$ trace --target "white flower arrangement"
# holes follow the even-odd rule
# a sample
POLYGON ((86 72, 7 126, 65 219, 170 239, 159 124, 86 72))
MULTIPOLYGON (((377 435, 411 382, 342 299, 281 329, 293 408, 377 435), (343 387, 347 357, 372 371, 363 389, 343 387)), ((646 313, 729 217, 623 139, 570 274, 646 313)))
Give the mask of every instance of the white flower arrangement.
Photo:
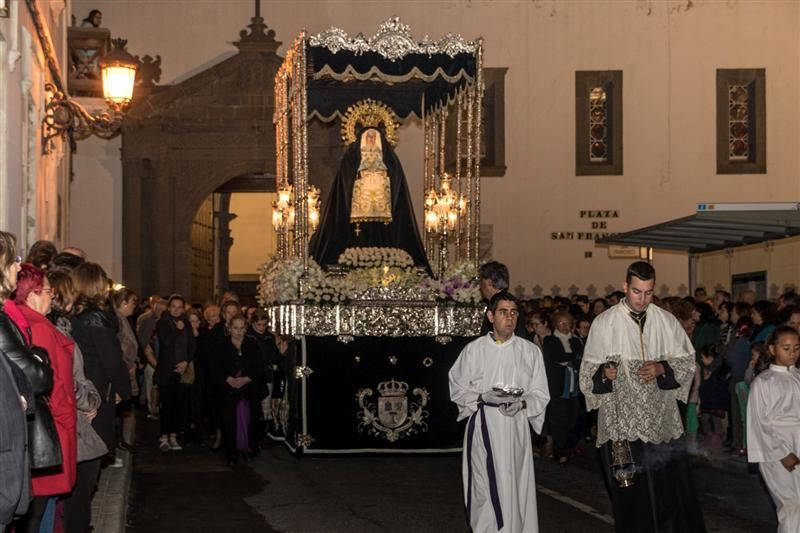
POLYGON ((382 247, 354 247, 348 248, 339 256, 338 263, 342 265, 357 268, 392 267, 405 268, 409 268, 414 266, 413 258, 404 250, 396 248, 382 247))
POLYGON ((366 265, 354 268, 343 276, 328 274, 312 259, 308 259, 308 274, 303 277, 303 260, 297 257, 282 259, 274 258, 260 267, 259 297, 262 305, 296 302, 302 300, 309 303, 331 305, 346 303, 374 287, 420 288, 432 291, 437 299, 453 301, 462 304, 474 304, 481 301, 476 267, 467 261, 460 261, 449 268, 441 280, 431 278, 418 269, 413 268, 411 257, 405 251, 389 248, 349 248, 340 257, 340 263, 350 266, 366 265))
MULTIPOLYGON (((262 301, 262 305, 295 301, 299 299, 299 280, 303 273, 303 262, 301 258, 293 257, 285 259, 273 258, 259 268, 259 282, 258 292, 262 301)), ((309 264, 313 261, 309 260, 309 264)))

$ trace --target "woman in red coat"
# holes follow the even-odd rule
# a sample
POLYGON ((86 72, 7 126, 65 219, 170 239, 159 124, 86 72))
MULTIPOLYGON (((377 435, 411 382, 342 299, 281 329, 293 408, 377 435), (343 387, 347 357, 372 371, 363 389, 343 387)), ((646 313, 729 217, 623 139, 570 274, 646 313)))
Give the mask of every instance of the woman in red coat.
POLYGON ((44 271, 30 264, 23 264, 19 273, 15 299, 20 311, 29 325, 32 343, 47 349, 54 375, 54 383, 49 405, 57 430, 63 458, 61 466, 41 471, 33 471, 32 484, 34 499, 28 514, 24 531, 38 532, 40 523, 50 500, 49 512, 54 508, 55 496, 71 492, 75 483, 76 475, 77 451, 76 431, 77 415, 73 377, 73 361, 74 343, 60 332, 45 316, 50 311, 51 301, 50 286, 44 271))

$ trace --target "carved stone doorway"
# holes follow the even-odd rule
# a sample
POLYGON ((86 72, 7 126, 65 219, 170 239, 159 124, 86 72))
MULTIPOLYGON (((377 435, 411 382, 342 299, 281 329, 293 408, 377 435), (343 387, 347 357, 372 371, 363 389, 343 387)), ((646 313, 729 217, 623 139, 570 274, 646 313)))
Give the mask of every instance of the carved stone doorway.
POLYGON ((142 295, 180 293, 193 301, 216 297, 225 271, 220 268, 221 237, 225 236, 225 207, 226 184, 253 181, 271 182, 274 190, 275 147, 273 122, 274 102, 274 77, 283 59, 275 53, 280 44, 258 14, 236 44, 239 53, 176 85, 160 88, 135 102, 126 118, 122 148, 123 182, 123 273, 126 283, 142 295))

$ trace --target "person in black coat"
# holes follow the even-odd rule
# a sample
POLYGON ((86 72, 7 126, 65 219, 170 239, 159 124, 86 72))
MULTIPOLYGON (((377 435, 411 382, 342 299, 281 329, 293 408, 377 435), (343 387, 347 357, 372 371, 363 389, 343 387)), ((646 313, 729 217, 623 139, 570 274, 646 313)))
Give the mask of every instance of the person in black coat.
POLYGON ((166 311, 156 324, 156 334, 158 342, 158 360, 153 379, 154 383, 159 387, 161 404, 160 408, 161 434, 159 448, 163 451, 178 451, 182 449, 177 440, 177 433, 180 428, 183 408, 182 400, 181 379, 193 358, 195 349, 195 340, 191 326, 185 314, 185 299, 178 294, 170 296, 166 311))
MULTIPOLYGON (((22 515, 27 511, 30 498, 30 464, 27 449, 26 413, 34 416, 34 397, 32 387, 19 367, 11 362, 11 358, 19 359, 32 356, 25 346, 22 335, 5 312, 0 309, 0 472, 2 472, 0 486, 0 533, 12 520, 14 515, 22 515)), ((16 285, 16 277, 21 264, 16 257, 16 245, 14 236, 0 230, 0 305, 4 304, 16 285)))
POLYGON ((116 450, 116 440, 114 420, 116 404, 131 397, 131 385, 128 369, 123 360, 122 350, 118 337, 118 320, 108 301, 109 280, 101 266, 88 262, 80 265, 72 272, 73 282, 76 292, 76 313, 72 318, 72 336, 83 354, 85 375, 95 386, 103 399, 92 425, 111 451, 116 450))
POLYGON ((256 431, 260 426, 261 412, 261 402, 267 395, 266 379, 264 373, 264 364, 261 352, 255 340, 246 336, 247 326, 245 316, 239 315, 230 320, 228 327, 230 334, 228 342, 222 344, 221 367, 225 394, 223 412, 223 437, 228 464, 234 464, 242 453, 248 456, 259 453, 256 431))
POLYGON ((553 334, 545 338, 543 344, 543 353, 551 401, 547 405, 546 422, 553 440, 553 457, 564 466, 568 462, 567 450, 575 445, 575 432, 579 402, 579 395, 577 367, 582 349, 580 341, 572 334, 573 326, 573 318, 566 312, 556 312, 552 318, 553 334))
MULTIPOLYGON (((266 397, 262 402, 261 409, 264 420, 264 426, 270 422, 268 421, 272 418, 271 409, 271 395, 273 387, 273 375, 272 362, 277 356, 276 351, 275 338, 268 329, 269 321, 267 313, 260 309, 258 309, 253 313, 250 327, 247 332, 247 336, 255 340, 259 347, 261 355, 263 360, 265 383, 268 393, 266 397)), ((258 428, 258 435, 264 434, 265 427, 258 428)))

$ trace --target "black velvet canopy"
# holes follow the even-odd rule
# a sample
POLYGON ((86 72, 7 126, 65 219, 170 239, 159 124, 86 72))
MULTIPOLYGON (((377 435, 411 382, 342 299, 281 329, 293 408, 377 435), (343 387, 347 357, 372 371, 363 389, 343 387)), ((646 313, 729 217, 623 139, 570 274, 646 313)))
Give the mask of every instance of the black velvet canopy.
POLYGON ((476 78, 476 57, 470 53, 458 53, 452 57, 444 53, 428 54, 411 53, 393 61, 375 52, 357 53, 345 50, 334 52, 327 48, 309 46, 308 51, 309 76, 308 87, 308 110, 324 118, 332 117, 337 113, 344 114, 348 107, 360 100, 370 98, 388 103, 400 118, 406 118, 412 113, 422 117, 423 107, 427 110, 453 97, 459 89, 476 78))

